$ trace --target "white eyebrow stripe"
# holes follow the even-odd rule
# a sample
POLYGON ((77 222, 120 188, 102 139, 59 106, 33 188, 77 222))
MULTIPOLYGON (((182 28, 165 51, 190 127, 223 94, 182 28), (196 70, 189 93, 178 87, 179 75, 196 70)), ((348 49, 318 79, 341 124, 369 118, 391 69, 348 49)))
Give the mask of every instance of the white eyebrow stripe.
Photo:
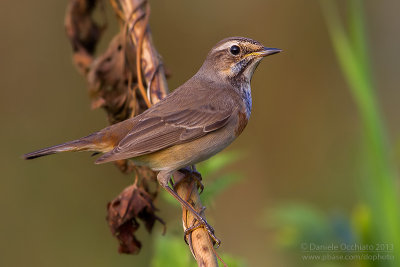
POLYGON ((223 44, 215 48, 214 49, 215 52, 218 51, 224 50, 231 47, 233 45, 238 45, 238 42, 236 41, 230 41, 228 42, 223 44))

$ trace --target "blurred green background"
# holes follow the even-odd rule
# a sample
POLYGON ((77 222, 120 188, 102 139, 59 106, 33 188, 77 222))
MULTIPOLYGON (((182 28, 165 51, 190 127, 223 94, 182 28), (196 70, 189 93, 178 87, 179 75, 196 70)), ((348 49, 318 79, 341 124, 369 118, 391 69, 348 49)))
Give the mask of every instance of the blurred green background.
MULTIPOLYGON (((195 74, 209 50, 219 40, 229 36, 244 36, 253 38, 268 46, 281 48, 285 52, 265 59, 258 68, 252 80, 253 105, 252 118, 243 134, 227 151, 241 154, 238 160, 221 171, 221 175, 228 172, 240 173, 243 178, 215 197, 207 210, 207 217, 224 243, 218 251, 232 255, 251 266, 400 266, 399 261, 337 261, 302 260, 301 242, 324 244, 345 241, 371 243, 382 242, 398 244, 398 187, 398 177, 395 171, 400 161, 399 86, 400 48, 400 2, 395 0, 363 1, 365 25, 359 25, 363 11, 355 6, 347 8, 344 1, 334 1, 321 7, 321 1, 311 0, 151 1, 151 25, 154 41, 168 69, 173 73, 168 86, 173 89, 195 74), (365 27, 369 58, 363 53, 363 37, 358 34, 365 27), (348 39, 343 38, 340 26, 335 19, 349 26, 348 39), (363 99, 369 103, 363 110, 363 99), (335 13, 336 2, 339 16, 335 13)), ((107 124, 102 110, 90 111, 85 82, 72 65, 71 49, 63 27, 66 1, 17 1, 3 0, 0 4, 0 76, 2 88, 0 92, 1 135, 0 224, 0 266, 149 266, 160 243, 162 228, 158 225, 150 236, 141 228, 142 252, 136 256, 118 255, 117 241, 112 237, 105 219, 107 203, 132 181, 131 177, 124 176, 111 164, 95 166, 89 153, 63 154, 27 162, 21 160, 20 155, 35 149, 80 137, 102 128, 107 124)), ((159 215, 167 221, 168 235, 181 236, 180 209, 160 198, 157 205, 160 209, 159 215)), ((107 10, 109 26, 101 48, 105 48, 109 39, 118 29, 112 12, 107 10)), ((394 246, 395 255, 400 255, 400 247, 394 246)))

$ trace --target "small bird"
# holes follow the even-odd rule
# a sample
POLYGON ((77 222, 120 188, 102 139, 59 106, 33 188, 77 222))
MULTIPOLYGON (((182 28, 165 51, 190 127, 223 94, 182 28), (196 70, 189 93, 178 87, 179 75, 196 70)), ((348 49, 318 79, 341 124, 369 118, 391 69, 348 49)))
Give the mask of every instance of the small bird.
POLYGON ((199 221, 209 232, 215 240, 212 229, 207 223, 188 203, 178 196, 169 184, 173 172, 208 159, 222 150, 234 141, 242 132, 246 126, 250 117, 252 106, 250 83, 253 74, 260 61, 266 56, 278 53, 281 49, 265 47, 258 42, 248 38, 240 37, 231 37, 223 40, 216 44, 208 54, 204 63, 195 75, 163 99, 139 115, 108 127, 82 138, 54 146, 35 151, 24 155, 24 159, 32 159, 43 156, 66 151, 91 151, 105 153, 94 162, 98 164, 125 159, 131 159, 136 165, 145 165, 158 172, 157 179, 160 185, 164 188, 197 217, 199 221))

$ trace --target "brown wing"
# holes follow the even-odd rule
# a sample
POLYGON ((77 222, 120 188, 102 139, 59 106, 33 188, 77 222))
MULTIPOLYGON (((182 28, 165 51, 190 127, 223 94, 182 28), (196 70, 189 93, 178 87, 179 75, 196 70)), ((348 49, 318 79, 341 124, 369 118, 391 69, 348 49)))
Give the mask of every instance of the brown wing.
POLYGON ((231 111, 221 111, 217 112, 209 110, 193 110, 187 109, 175 114, 172 114, 165 117, 153 117, 147 118, 139 122, 129 134, 124 138, 120 142, 113 150, 105 154, 95 162, 100 163, 123 159, 130 158, 150 153, 178 144, 184 143, 201 137, 224 126, 227 122, 231 114, 231 111))
POLYGON ((205 86, 200 86, 195 98, 189 94, 194 90, 175 92, 170 97, 149 109, 148 111, 137 117, 137 121, 132 129, 119 143, 113 150, 105 154, 96 161, 96 163, 101 163, 140 156, 193 140, 202 137, 208 133, 224 127, 236 107, 229 100, 230 98, 223 94, 225 90, 217 90, 217 93, 213 92, 206 94, 199 92, 205 86))

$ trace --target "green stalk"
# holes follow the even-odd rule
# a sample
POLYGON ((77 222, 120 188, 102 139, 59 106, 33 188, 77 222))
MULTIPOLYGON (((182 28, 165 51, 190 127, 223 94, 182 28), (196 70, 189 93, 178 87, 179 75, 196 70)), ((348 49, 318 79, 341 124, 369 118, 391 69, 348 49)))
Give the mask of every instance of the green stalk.
MULTIPOLYGON (((365 33, 365 26, 362 0, 348 0, 349 10, 349 34, 346 34, 344 27, 339 18, 339 13, 336 5, 333 0, 322 0, 320 1, 331 39, 338 61, 349 86, 350 91, 357 106, 363 127, 363 145, 365 153, 364 163, 366 168, 367 175, 360 180, 365 191, 363 197, 371 212, 371 227, 369 235, 373 238, 372 242, 382 242, 394 245, 395 253, 400 250, 400 212, 397 186, 397 177, 390 159, 385 129, 381 117, 373 83, 365 33)), ((387 264, 396 264, 388 260, 387 264)))

